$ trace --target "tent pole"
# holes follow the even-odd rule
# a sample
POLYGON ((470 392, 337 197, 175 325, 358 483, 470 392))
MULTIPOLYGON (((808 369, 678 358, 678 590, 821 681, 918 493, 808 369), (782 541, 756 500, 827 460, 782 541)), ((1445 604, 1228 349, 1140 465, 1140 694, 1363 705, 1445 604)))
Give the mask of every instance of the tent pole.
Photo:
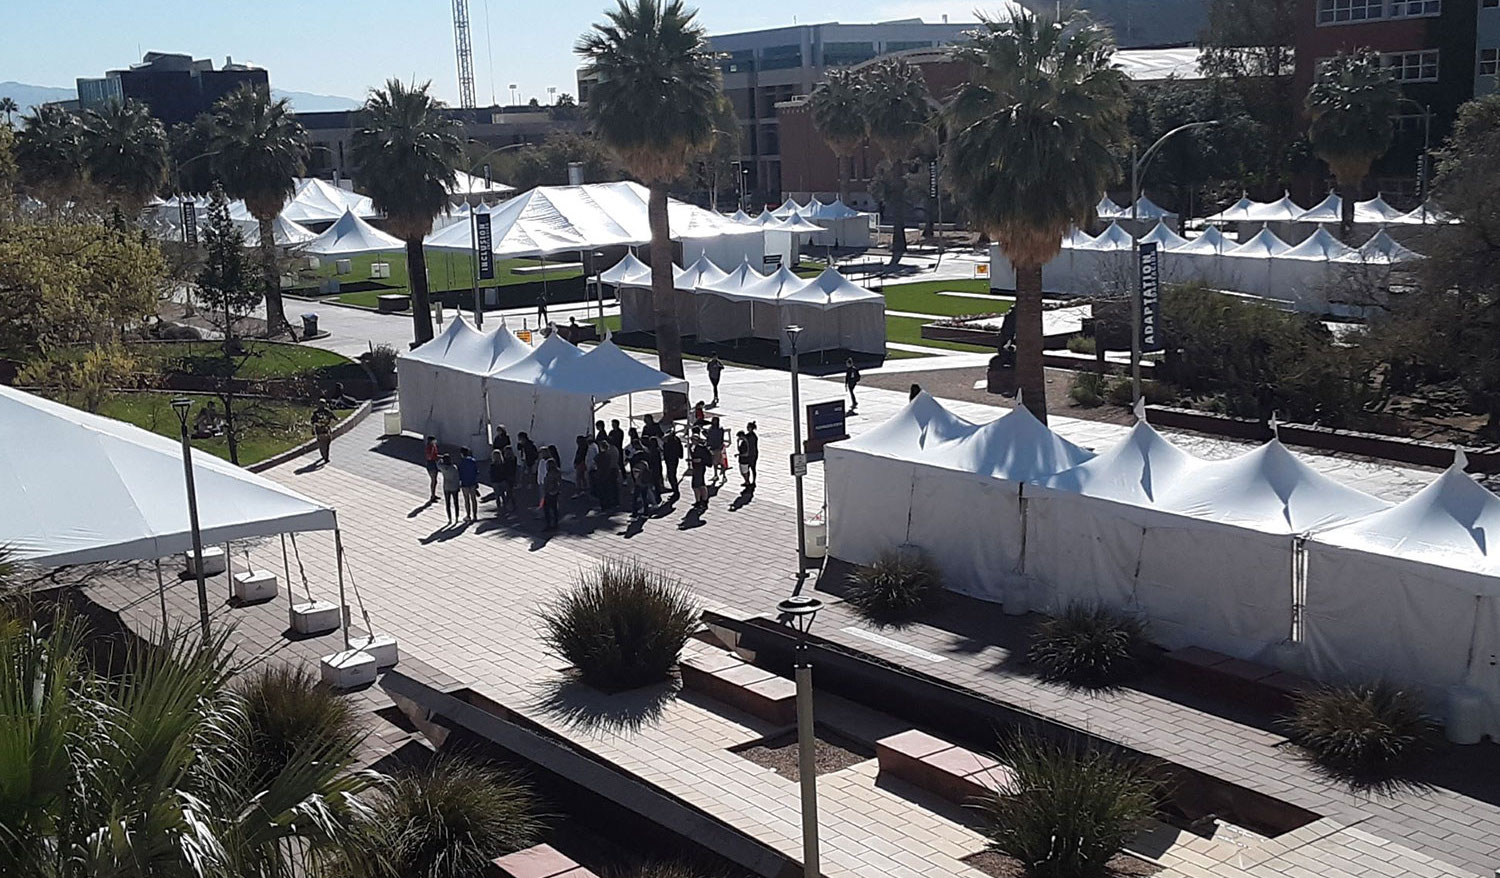
POLYGON ((287 549, 287 542, 286 533, 281 533, 280 538, 283 555, 284 569, 284 580, 290 596, 291 585, 289 559, 287 549))
POLYGON ((224 549, 226 564, 226 584, 228 591, 228 597, 232 600, 234 596, 234 588, 232 562, 232 558, 229 540, 224 543, 224 549))
POLYGON ((169 624, 165 594, 165 589, 160 558, 155 560, 155 567, 162 621, 162 636, 165 641, 169 624))
POLYGON ((339 604, 343 642, 345 652, 350 649, 348 608, 346 603, 343 564, 343 552, 340 529, 335 525, 334 536, 339 597, 339 604))

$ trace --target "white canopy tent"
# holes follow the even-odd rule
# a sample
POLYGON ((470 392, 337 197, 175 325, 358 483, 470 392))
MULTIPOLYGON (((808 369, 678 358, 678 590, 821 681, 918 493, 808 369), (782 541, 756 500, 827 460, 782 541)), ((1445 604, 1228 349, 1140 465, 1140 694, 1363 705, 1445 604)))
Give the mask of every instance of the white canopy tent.
POLYGON ((1383 229, 1379 229, 1356 251, 1355 255, 1349 257, 1349 261, 1357 261, 1367 264, 1395 265, 1407 263, 1426 258, 1396 241, 1383 229))
POLYGON ((1219 279, 1213 285, 1218 288, 1238 291, 1264 297, 1272 293, 1272 264, 1274 259, 1291 248, 1267 227, 1263 227, 1260 231, 1244 243, 1227 250, 1221 255, 1219 279))
MULTIPOLYGON (((278 247, 293 249, 299 249, 304 245, 316 239, 318 234, 282 215, 278 215, 272 222, 273 238, 274 244, 278 247)), ((241 226, 246 247, 258 247, 260 242, 259 222, 253 222, 241 226)))
POLYGON ((1211 286, 1219 286, 1224 276, 1223 254, 1235 246, 1215 226, 1209 225, 1198 236, 1173 249, 1166 261, 1168 267, 1164 274, 1173 274, 1176 280, 1199 280, 1211 286))
POLYGON ((295 181, 294 193, 283 208, 281 214, 287 219, 301 224, 335 222, 346 212, 351 212, 362 219, 378 216, 371 198, 336 187, 318 178, 301 178, 295 181))
POLYGON ((1243 195, 1236 203, 1225 209, 1204 219, 1205 223, 1213 224, 1217 223, 1242 222, 1248 221, 1250 211, 1258 203, 1243 195))
POLYGON ((376 228, 348 210, 329 228, 302 246, 303 252, 320 256, 342 257, 381 252, 404 252, 405 242, 376 228))
POLYGON ((1272 298, 1292 302, 1298 310, 1320 313, 1328 310, 1330 294, 1343 275, 1347 263, 1357 257, 1358 252, 1335 238, 1325 227, 1319 226, 1313 234, 1297 245, 1288 249, 1273 259, 1272 284, 1269 294, 1272 298))
POLYGON ((1100 200, 1096 206, 1095 213, 1099 220, 1113 220, 1129 215, 1128 209, 1122 207, 1115 202, 1106 194, 1100 200))
MULTIPOLYGON (((1133 264, 1134 238, 1118 221, 1114 221, 1097 237, 1087 241, 1079 240, 1071 246, 1072 264, 1072 286, 1075 291, 1093 294, 1127 291, 1134 275, 1133 264)), ((1044 269, 1044 290, 1046 286, 1044 269)))
POLYGON ((871 227, 870 216, 853 209, 839 199, 829 204, 815 200, 808 205, 803 217, 825 230, 812 235, 810 245, 822 247, 868 247, 871 243, 871 227))
POLYGON ((621 332, 649 331, 654 324, 651 288, 652 284, 650 267, 641 261, 632 253, 628 252, 619 262, 599 274, 598 279, 600 283, 615 287, 621 311, 621 332))
POLYGON ((1158 220, 1154 227, 1138 239, 1141 244, 1152 243, 1158 244, 1160 278, 1163 283, 1180 283, 1194 279, 1188 263, 1171 254, 1190 244, 1189 240, 1178 234, 1163 221, 1158 220))
POLYGON ((720 342, 751 336, 753 316, 752 296, 748 291, 754 289, 766 276, 757 271, 748 261, 742 261, 736 268, 721 277, 712 279, 696 288, 695 295, 698 336, 700 342, 720 342))
POLYGON ((531 349, 501 324, 486 332, 475 328, 460 315, 450 322, 437 337, 413 350, 400 352, 397 359, 403 427, 457 446, 466 446, 482 457, 490 447, 486 412, 483 403, 487 377, 529 356, 531 349))
MULTIPOLYGON (((799 352, 841 349, 884 355, 886 350, 885 300, 883 296, 853 283, 836 270, 830 267, 800 288, 784 296, 782 312, 783 325, 799 324, 803 329, 797 341, 799 352)), ((789 348, 782 332, 783 353, 790 354, 789 348)))
POLYGON ((1500 740, 1500 588, 1500 546, 1490 544, 1489 537, 1500 532, 1500 499, 1465 475, 1462 457, 1431 484, 1398 505, 1346 525, 1315 534, 1306 543, 1307 586, 1304 641, 1307 671, 1319 679, 1367 682, 1384 679, 1416 686, 1437 710, 1455 686, 1475 690, 1485 705, 1482 732, 1500 740))
POLYGON ((469 203, 487 198, 505 198, 518 191, 514 187, 492 179, 487 183, 483 177, 477 177, 460 170, 455 170, 455 183, 446 186, 449 196, 455 202, 469 203))

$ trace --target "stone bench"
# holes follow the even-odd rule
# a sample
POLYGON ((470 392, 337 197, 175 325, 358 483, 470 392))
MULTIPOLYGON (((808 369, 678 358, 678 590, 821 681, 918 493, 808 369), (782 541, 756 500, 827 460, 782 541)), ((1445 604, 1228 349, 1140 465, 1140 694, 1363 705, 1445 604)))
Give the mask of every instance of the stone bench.
POLYGON ((598 878, 593 872, 579 865, 568 857, 547 844, 539 844, 532 847, 493 859, 485 871, 485 878, 598 878))
POLYGON ((376 297, 378 313, 393 313, 405 310, 410 307, 410 296, 406 294, 381 294, 376 297))
POLYGON ((1185 647, 1166 653, 1164 660, 1171 675, 1188 686, 1208 694, 1227 695, 1236 700, 1246 701, 1271 712, 1281 712, 1287 709, 1295 693, 1315 687, 1316 683, 1301 676, 1199 647, 1185 647))
POLYGON ((876 741, 876 755, 880 773, 900 779, 952 802, 966 804, 1009 786, 1013 776, 1009 768, 993 759, 919 730, 909 730, 876 741))
POLYGON ((727 652, 707 652, 683 659, 679 666, 683 687, 703 694, 778 726, 791 725, 796 722, 796 688, 794 682, 746 662, 727 652))

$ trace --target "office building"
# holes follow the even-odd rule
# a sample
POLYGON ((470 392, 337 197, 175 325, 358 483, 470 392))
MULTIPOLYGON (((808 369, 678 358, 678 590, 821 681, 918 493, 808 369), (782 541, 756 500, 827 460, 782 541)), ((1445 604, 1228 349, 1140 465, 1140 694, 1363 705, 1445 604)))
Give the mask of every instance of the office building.
POLYGON ((1110 27, 1118 44, 1123 48, 1178 46, 1199 41, 1208 23, 1208 11, 1212 0, 1061 0, 1020 0, 1022 5, 1039 14, 1054 15, 1059 11, 1081 10, 1095 20, 1110 27))
POLYGON ((76 82, 80 108, 84 110, 100 108, 111 101, 133 100, 145 103, 155 117, 168 126, 181 122, 190 123, 197 115, 210 109, 219 99, 245 84, 269 90, 268 71, 248 64, 237 64, 227 57, 223 68, 216 70, 211 59, 195 59, 186 54, 147 52, 140 63, 126 69, 109 71, 101 78, 79 78, 76 82))

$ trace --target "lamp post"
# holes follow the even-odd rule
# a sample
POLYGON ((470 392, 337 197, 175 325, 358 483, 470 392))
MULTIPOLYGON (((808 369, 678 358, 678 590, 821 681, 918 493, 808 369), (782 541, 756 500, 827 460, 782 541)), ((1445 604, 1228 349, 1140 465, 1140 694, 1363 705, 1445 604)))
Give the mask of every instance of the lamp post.
POLYGON ((816 788, 816 764, 811 667, 807 649, 806 637, 822 604, 817 598, 803 595, 795 595, 779 602, 777 609, 785 622, 797 630, 799 635, 794 654, 802 826, 803 830, 803 861, 805 878, 816 878, 820 875, 816 788))
MULTIPOLYGON (((1140 399, 1141 394, 1140 362, 1141 358, 1141 293, 1139 277, 1139 235, 1132 234, 1132 248, 1133 256, 1131 288, 1131 362, 1132 400, 1140 399)), ((1137 160, 1135 147, 1132 146, 1131 200, 1131 218, 1133 227, 1138 219, 1138 204, 1141 197, 1141 181, 1147 168, 1161 147, 1171 138, 1185 131, 1217 125, 1218 119, 1187 123, 1168 131, 1160 137, 1137 160)))
POLYGON ((1421 193, 1423 216, 1424 224, 1426 219, 1427 202, 1429 198, 1428 185, 1428 180, 1430 160, 1430 125, 1432 116, 1430 105, 1421 104, 1410 98, 1403 97, 1398 100, 1402 104, 1409 104, 1420 109, 1423 122, 1423 128, 1424 140, 1421 166, 1419 176, 1419 185, 1421 193))
POLYGON ((795 487, 795 506, 798 560, 795 576, 800 580, 806 568, 806 553, 804 519, 804 497, 803 480, 806 468, 806 457, 802 450, 799 361, 796 341, 803 328, 799 325, 793 324, 785 327, 791 348, 790 366, 791 376, 793 439, 793 448, 790 460, 795 487))
POLYGON ((202 541, 199 523, 194 475, 191 459, 188 425, 188 414, 192 404, 191 398, 177 397, 169 403, 177 416, 180 426, 180 433, 189 515, 200 615, 200 626, 205 642, 209 633, 209 615, 203 558, 202 541))

